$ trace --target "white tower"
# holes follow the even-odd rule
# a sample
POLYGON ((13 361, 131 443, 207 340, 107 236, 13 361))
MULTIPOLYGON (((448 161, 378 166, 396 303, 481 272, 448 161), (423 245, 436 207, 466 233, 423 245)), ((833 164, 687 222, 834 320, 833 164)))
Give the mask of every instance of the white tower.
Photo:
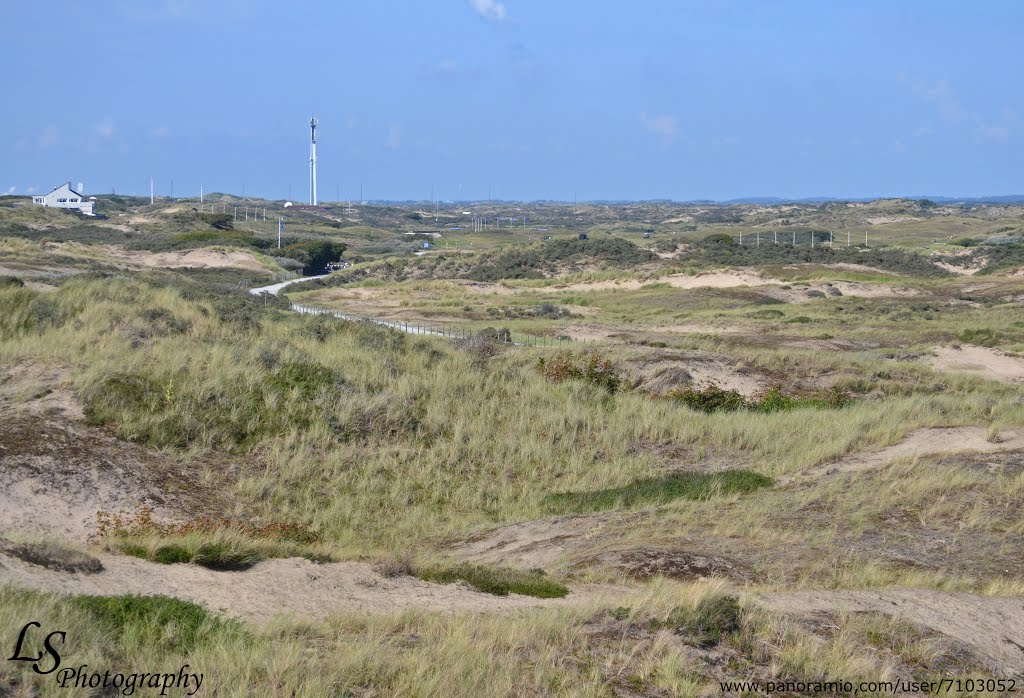
POLYGON ((317 186, 316 182, 317 170, 316 137, 317 120, 315 116, 310 119, 311 137, 310 160, 310 206, 317 206, 317 186))

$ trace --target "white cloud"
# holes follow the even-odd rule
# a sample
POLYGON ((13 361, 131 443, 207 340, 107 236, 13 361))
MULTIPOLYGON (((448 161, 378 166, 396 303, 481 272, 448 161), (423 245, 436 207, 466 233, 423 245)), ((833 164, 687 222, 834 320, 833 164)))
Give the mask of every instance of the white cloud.
POLYGON ((61 134, 60 129, 57 127, 52 125, 45 128, 37 140, 38 148, 44 150, 54 147, 59 143, 61 134))
POLYGON ((14 194, 16 190, 16 186, 11 186, 6 190, 5 195, 10 195, 14 194))
POLYGON ((678 126, 676 118, 670 115, 650 115, 643 111, 640 115, 640 119, 644 127, 649 131, 666 141, 670 141, 674 139, 678 132, 678 126))
POLYGON ((161 138, 167 137, 170 133, 170 129, 167 125, 162 125, 152 129, 151 134, 156 137, 161 138))
POLYGON ((402 128, 398 124, 393 124, 389 127, 386 139, 384 144, 386 148, 392 149, 396 149, 400 147, 402 143, 404 133, 402 128))
POLYGON ((509 20, 508 12, 504 3, 493 0, 469 0, 471 7, 483 18, 490 21, 499 22, 504 22, 509 20))
MULTIPOLYGON (((994 119, 988 115, 964 107, 956 91, 948 80, 941 79, 933 83, 915 81, 912 85, 912 94, 934 105, 942 119, 953 124, 973 125, 977 136, 980 140, 1003 143, 1009 140, 1014 127, 1020 126, 1005 110, 994 119)), ((917 136, 927 135, 923 130, 919 129, 917 136)))
POLYGON ((113 119, 109 117, 107 117, 98 122, 95 126, 94 130, 95 134, 101 138, 110 138, 114 133, 115 127, 113 119))
POLYGON ((28 187, 25 189, 26 194, 32 194, 37 191, 37 187, 33 185, 28 187))
POLYGON ((983 140, 1003 143, 1008 142, 1010 137, 1010 130, 1007 126, 987 125, 983 125, 978 128, 979 135, 983 140))

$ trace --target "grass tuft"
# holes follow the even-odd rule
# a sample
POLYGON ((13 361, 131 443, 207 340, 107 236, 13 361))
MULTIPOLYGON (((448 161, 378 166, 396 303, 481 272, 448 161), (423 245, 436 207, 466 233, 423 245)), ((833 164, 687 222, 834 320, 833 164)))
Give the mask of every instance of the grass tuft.
POLYGON ((235 623, 214 617, 203 607, 194 603, 166 596, 92 596, 74 596, 68 600, 73 606, 87 613, 99 624, 119 639, 123 636, 131 635, 137 644, 143 635, 149 644, 186 652, 193 650, 202 645, 208 636, 235 623))
POLYGON ((654 504, 663 504, 676 500, 699 500, 714 496, 722 496, 739 493, 748 493, 773 484, 772 479, 754 472, 743 470, 728 470, 715 473, 674 473, 657 478, 641 480, 621 487, 585 492, 568 492, 552 494, 545 497, 542 502, 550 511, 579 513, 654 504))
POLYGON ((447 584, 463 581, 481 592, 501 596, 505 596, 511 593, 542 598, 563 598, 570 592, 567 587, 546 577, 541 571, 523 571, 505 568, 492 568, 465 563, 448 567, 435 567, 413 568, 413 575, 425 581, 447 584))

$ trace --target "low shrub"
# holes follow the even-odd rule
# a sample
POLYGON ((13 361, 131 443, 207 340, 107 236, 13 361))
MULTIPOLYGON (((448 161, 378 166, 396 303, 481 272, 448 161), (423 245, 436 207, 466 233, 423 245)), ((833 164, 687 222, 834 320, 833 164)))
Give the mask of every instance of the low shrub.
POLYGON ((44 568, 73 573, 94 574, 103 571, 104 567, 99 559, 87 554, 52 542, 36 543, 13 543, 0 538, 0 552, 44 568))
POLYGON ((545 378, 554 382, 561 382, 567 380, 582 380, 606 389, 613 394, 622 386, 622 381, 612 361, 599 352, 594 351, 577 355, 569 351, 562 351, 550 359, 540 358, 537 365, 538 369, 545 378))
POLYGON ((741 470, 728 470, 714 473, 700 473, 692 472, 674 473, 656 478, 640 480, 621 487, 593 491, 556 493, 546 496, 542 502, 550 511, 578 513, 630 507, 641 505, 662 504, 681 499, 698 500, 714 496, 723 496, 736 493, 748 493, 773 484, 772 479, 751 471, 741 470))
POLYGON ((821 395, 811 396, 797 396, 784 394, 778 386, 771 389, 758 399, 748 400, 741 394, 733 390, 725 390, 713 385, 702 389, 677 389, 669 394, 670 398, 692 409, 707 413, 728 412, 746 410, 769 413, 801 408, 837 409, 845 406, 851 402, 851 397, 839 387, 834 387, 821 395))
POLYGON ((568 594, 568 587, 550 579, 542 571, 524 571, 505 568, 493 568, 464 563, 448 567, 426 567, 413 570, 413 575, 421 579, 437 583, 448 584, 462 581, 481 592, 501 596, 505 596, 511 593, 542 598, 562 598, 568 594))
POLYGON ((671 627, 678 635, 683 636, 690 644, 704 648, 709 648, 719 644, 726 635, 737 632, 740 627, 740 610, 738 600, 735 596, 721 595, 702 600, 695 606, 676 606, 669 614, 663 626, 671 627))
POLYGON ((746 407, 748 403, 742 394, 734 390, 725 390, 713 385, 702 389, 687 388, 683 389, 677 389, 669 394, 670 398, 687 406, 692 409, 707 413, 735 411, 746 407))
POLYGON ((998 344, 1001 338, 999 333, 990 329, 985 328, 981 329, 965 329, 957 336, 962 343, 988 347, 993 347, 998 344))
POLYGON ((187 653, 204 644, 219 631, 230 629, 235 632, 244 632, 236 621, 223 620, 212 615, 203 607, 191 602, 161 595, 149 596, 99 596, 83 595, 69 597, 66 602, 88 614, 118 641, 130 634, 135 642, 142 640, 143 644, 187 653))
POLYGON ((764 309, 756 311, 747 314, 747 317, 758 319, 775 319, 784 317, 784 312, 776 309, 764 309))

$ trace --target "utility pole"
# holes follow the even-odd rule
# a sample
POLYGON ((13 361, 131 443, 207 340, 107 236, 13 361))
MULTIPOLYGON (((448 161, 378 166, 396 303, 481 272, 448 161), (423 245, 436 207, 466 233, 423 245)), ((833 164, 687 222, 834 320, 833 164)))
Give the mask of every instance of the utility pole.
POLYGON ((153 204, 155 200, 154 193, 154 181, 152 175, 151 177, 151 183, 150 181, 151 187, 151 205, 153 204))

